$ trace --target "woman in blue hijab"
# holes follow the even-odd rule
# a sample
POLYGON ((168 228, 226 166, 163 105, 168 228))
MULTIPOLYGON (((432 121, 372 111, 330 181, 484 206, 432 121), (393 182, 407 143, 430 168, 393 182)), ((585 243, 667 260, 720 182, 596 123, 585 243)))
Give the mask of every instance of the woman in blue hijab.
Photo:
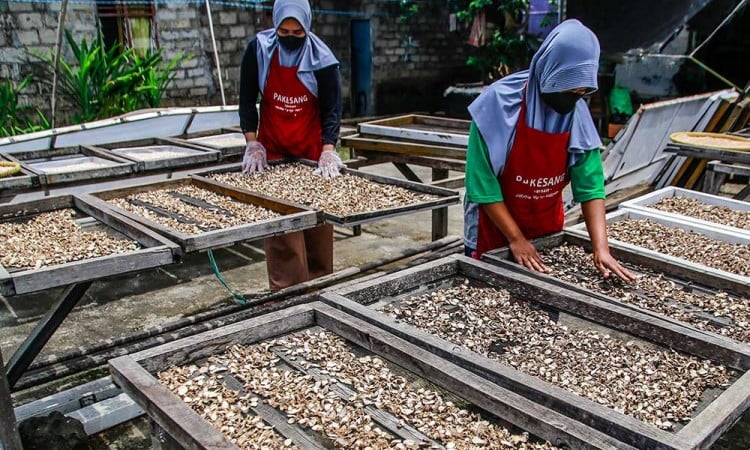
POLYGON ((611 256, 606 238, 604 178, 599 151, 601 142, 583 97, 597 90, 599 43, 594 33, 576 20, 567 20, 553 29, 534 56, 529 69, 504 78, 494 83, 468 107, 472 118, 467 156, 465 233, 468 246, 477 259, 486 251, 508 245, 517 262, 530 269, 544 272, 549 271, 529 239, 560 231, 564 223, 562 190, 570 181, 575 201, 581 202, 584 217, 593 247, 594 264, 605 278, 613 273, 625 280, 631 280, 634 276, 611 256))
MULTIPOLYGON (((239 114, 241 127, 247 142, 242 165, 243 172, 250 174, 263 171, 267 166, 267 160, 288 157, 308 159, 319 162, 315 173, 324 177, 337 177, 343 165, 335 149, 339 133, 342 104, 339 64, 329 47, 311 31, 312 13, 308 0, 278 0, 274 3, 273 14, 274 28, 260 32, 249 42, 243 57, 241 67, 239 114), (261 94, 260 119, 254 103, 261 94)), ((264 242, 270 288, 276 290, 330 273, 333 267, 333 227, 326 225, 309 230, 268 238, 264 242)))

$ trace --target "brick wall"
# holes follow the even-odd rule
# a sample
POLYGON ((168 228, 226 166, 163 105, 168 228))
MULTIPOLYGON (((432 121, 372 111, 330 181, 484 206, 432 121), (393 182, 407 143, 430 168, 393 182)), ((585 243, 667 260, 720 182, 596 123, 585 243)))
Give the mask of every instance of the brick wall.
MULTIPOLYGON (((373 50, 373 94, 378 112, 419 110, 427 97, 440 100, 443 87, 458 78, 465 78, 466 47, 463 43, 466 35, 448 32, 448 14, 441 1, 424 7, 423 13, 406 24, 399 22, 397 2, 389 3, 362 0, 311 0, 314 13, 313 29, 332 49, 341 63, 345 110, 350 111, 349 91, 351 80, 351 45, 350 32, 352 19, 370 19, 373 50)), ((192 59, 183 63, 162 104, 177 106, 212 105, 221 103, 219 84, 209 29, 208 17, 204 3, 176 3, 160 1, 156 3, 156 25, 158 41, 168 59, 180 52, 191 55, 192 59)), ((31 49, 45 51, 54 46, 60 3, 37 3, 0 1, 0 78, 18 81, 33 68, 27 64, 31 49)), ((212 16, 227 104, 235 104, 238 100, 240 62, 247 42, 258 31, 272 26, 270 10, 248 6, 243 8, 211 4, 212 16)), ((84 4, 70 2, 65 27, 74 31, 76 41, 85 36, 90 40, 96 33, 96 14, 93 2, 84 4)), ((40 77, 24 91, 23 101, 36 105, 45 111, 49 109, 49 82, 40 77)))

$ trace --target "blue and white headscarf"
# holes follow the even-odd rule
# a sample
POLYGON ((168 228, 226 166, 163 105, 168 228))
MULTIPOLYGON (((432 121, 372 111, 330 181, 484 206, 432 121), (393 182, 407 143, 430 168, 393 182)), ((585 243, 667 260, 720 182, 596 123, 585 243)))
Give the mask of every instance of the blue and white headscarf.
POLYGON ((597 77, 600 49, 596 35, 576 19, 571 19, 563 22, 551 31, 534 56, 529 69, 508 76, 492 84, 469 107, 470 113, 488 147, 491 164, 496 176, 501 173, 515 137, 515 128, 519 118, 525 87, 526 91, 526 124, 532 128, 549 133, 560 133, 570 131, 569 148, 569 165, 574 164, 578 157, 586 151, 599 148, 602 144, 586 103, 578 100, 574 110, 567 114, 559 114, 543 102, 540 93, 556 93, 579 88, 598 89, 597 77))
POLYGON ((284 67, 298 67, 297 76, 302 83, 314 96, 318 97, 318 90, 317 81, 313 72, 339 63, 328 46, 311 31, 312 13, 308 0, 277 0, 274 4, 273 13, 274 29, 265 30, 257 34, 257 54, 259 83, 261 93, 264 90, 274 51, 279 51, 279 64, 284 67), (283 21, 288 18, 292 18, 298 21, 305 31, 307 36, 303 45, 298 49, 290 51, 280 45, 276 31, 283 21))

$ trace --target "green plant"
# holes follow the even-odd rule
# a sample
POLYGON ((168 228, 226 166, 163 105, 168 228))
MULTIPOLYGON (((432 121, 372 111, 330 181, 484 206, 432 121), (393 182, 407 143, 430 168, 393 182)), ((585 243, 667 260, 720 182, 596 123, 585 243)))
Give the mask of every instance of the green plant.
MULTIPOLYGON (((168 61, 166 65, 161 64, 163 61, 161 49, 158 49, 155 55, 147 52, 146 59, 153 56, 157 57, 157 64, 148 66, 142 75, 141 85, 136 90, 141 96, 144 105, 154 108, 160 107, 162 97, 168 86, 176 76, 176 69, 184 62, 192 58, 180 53, 168 61)), ((135 54, 134 59, 138 64, 142 64, 139 57, 135 54)))
POLYGON ((9 80, 0 81, 0 137, 5 137, 10 136, 48 129, 50 126, 48 121, 41 111, 36 107, 24 105, 19 105, 19 94, 32 81, 32 76, 28 75, 16 86, 9 80))
MULTIPOLYGON (((140 56, 131 48, 124 48, 117 44, 106 49, 100 33, 91 44, 84 38, 77 44, 69 31, 65 30, 66 39, 73 55, 72 63, 61 58, 58 70, 59 78, 59 89, 62 97, 77 109, 72 118, 76 124, 121 114, 141 108, 158 106, 165 89, 174 77, 177 66, 186 59, 181 53, 164 67, 160 66, 163 58, 161 50, 140 56)), ((38 52, 34 54, 45 62, 50 71, 54 70, 55 53, 43 54, 38 52)))

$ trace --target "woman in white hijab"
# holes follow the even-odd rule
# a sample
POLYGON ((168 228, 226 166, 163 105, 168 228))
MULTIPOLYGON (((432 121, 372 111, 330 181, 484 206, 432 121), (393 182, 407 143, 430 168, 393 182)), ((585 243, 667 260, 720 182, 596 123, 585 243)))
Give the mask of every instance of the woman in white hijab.
MULTIPOLYGON (((315 173, 324 177, 337 177, 343 165, 335 149, 339 133, 342 104, 339 63, 329 48, 311 30, 312 14, 308 0, 278 0, 274 3, 273 14, 274 28, 260 32, 249 42, 242 60, 241 68, 239 113, 241 126, 247 142, 242 165, 243 172, 250 174, 264 171, 269 160, 291 157, 319 161, 315 173), (255 104, 259 94, 261 98, 259 119, 255 104)), ((270 286, 273 291, 331 273, 333 266, 333 230, 331 226, 323 226, 314 229, 266 239, 264 243, 270 286)))
POLYGON ((484 252, 508 245, 517 262, 532 270, 548 271, 530 239, 562 230, 564 221, 562 190, 570 181, 575 200, 580 202, 592 244, 595 265, 605 278, 613 273, 624 280, 631 280, 634 276, 611 256, 607 241, 604 214, 604 179, 599 150, 601 143, 587 106, 581 99, 597 89, 599 43, 593 32, 576 20, 567 20, 552 30, 534 56, 529 69, 501 79, 484 91, 468 108, 472 118, 467 156, 466 178, 467 202, 465 225, 468 247, 474 243, 473 256, 479 258, 484 252))

